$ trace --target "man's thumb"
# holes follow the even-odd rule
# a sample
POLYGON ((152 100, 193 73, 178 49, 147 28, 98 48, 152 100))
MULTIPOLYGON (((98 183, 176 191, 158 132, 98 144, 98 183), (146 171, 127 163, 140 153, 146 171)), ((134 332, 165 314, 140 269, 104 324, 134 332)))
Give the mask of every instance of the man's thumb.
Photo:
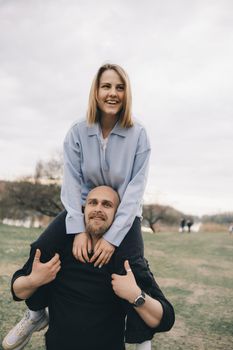
POLYGON ((34 258, 34 262, 36 262, 40 261, 41 253, 40 249, 36 249, 36 252, 34 258))
POLYGON ((130 267, 129 262, 128 260, 125 260, 124 265, 125 269, 127 273, 127 274, 132 271, 130 267))

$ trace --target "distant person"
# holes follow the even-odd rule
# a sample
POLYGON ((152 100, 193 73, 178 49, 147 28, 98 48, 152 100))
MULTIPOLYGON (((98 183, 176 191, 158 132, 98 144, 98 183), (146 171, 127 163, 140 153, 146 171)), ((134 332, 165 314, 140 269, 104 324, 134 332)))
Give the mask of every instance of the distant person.
POLYGON ((230 235, 232 235, 233 233, 233 223, 230 225, 228 230, 230 235))
POLYGON ((186 221, 183 217, 180 221, 180 232, 184 232, 184 230, 186 223, 186 221))
MULTIPOLYGON (((57 247, 47 244, 50 237, 46 231, 31 245, 30 257, 24 266, 13 275, 12 282, 12 292, 14 299, 18 301, 26 299, 28 304, 31 307, 40 303, 43 308, 48 305, 50 318, 48 331, 45 336, 47 350, 125 350, 124 340, 125 332, 125 316, 128 315, 129 321, 133 319, 133 325, 129 326, 128 338, 135 342, 151 339, 154 333, 170 330, 174 322, 174 311, 172 306, 166 299, 153 278, 144 259, 138 261, 141 281, 145 288, 143 292, 136 281, 128 261, 124 261, 124 255, 118 255, 116 251, 107 265, 99 269, 92 263, 78 263, 72 254, 74 235, 66 235, 63 217, 66 213, 62 212, 55 221, 57 232, 62 244, 58 255, 56 251, 57 247), (116 268, 119 264, 118 259, 123 266, 124 276, 114 273, 116 268), (48 298, 43 300, 42 288, 46 291, 48 298)), ((92 255, 96 244, 113 222, 119 202, 119 198, 116 192, 108 187, 103 186, 93 189, 88 195, 84 212, 86 225, 85 230, 90 236, 92 244, 92 255)), ((10 343, 16 333, 16 328, 3 340, 3 349, 23 349, 31 337, 25 338, 23 342, 12 348, 10 343)), ((17 332, 22 332, 24 326, 22 322, 17 332)), ((24 322, 29 322, 30 316, 24 322)))
POLYGON ((190 233, 191 232, 191 228, 193 224, 193 221, 190 219, 188 219, 186 223, 186 224, 188 228, 188 232, 190 233))

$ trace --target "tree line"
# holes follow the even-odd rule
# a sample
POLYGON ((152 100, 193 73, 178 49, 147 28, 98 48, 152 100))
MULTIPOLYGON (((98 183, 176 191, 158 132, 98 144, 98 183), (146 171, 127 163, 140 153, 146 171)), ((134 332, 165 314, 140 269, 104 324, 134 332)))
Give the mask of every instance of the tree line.
MULTIPOLYGON (((60 192, 62 173, 62 156, 59 154, 47 161, 40 160, 36 164, 34 174, 29 177, 24 177, 17 181, 0 181, 0 219, 8 218, 13 219, 19 219, 23 220, 34 214, 45 215, 51 217, 55 217, 58 213, 64 209, 60 199, 60 192)), ((223 213, 210 216, 206 215, 201 218, 194 217, 183 213, 171 207, 158 204, 145 204, 143 207, 143 221, 145 225, 150 227, 154 233, 159 222, 169 226, 174 226, 178 227, 181 219, 187 217, 200 220, 204 223, 213 222, 227 225, 233 222, 233 213, 223 213)))

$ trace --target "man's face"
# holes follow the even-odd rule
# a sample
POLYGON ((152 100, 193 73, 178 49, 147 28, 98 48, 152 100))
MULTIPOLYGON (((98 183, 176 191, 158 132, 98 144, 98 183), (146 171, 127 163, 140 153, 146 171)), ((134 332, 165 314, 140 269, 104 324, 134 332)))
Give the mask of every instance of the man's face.
POLYGON ((103 235, 108 229, 111 225, 114 219, 115 213, 119 202, 118 197, 115 191, 110 188, 106 186, 101 186, 92 190, 88 195, 86 202, 85 210, 85 214, 86 232, 94 236, 98 237, 102 237, 103 235))

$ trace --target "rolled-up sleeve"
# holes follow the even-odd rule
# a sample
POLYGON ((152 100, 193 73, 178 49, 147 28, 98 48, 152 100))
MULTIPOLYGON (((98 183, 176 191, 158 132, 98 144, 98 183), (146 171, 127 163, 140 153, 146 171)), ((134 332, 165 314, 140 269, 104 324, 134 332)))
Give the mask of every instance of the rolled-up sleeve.
POLYGON ((16 271, 13 275, 11 281, 11 290, 12 296, 15 301, 22 301, 22 299, 18 298, 15 293, 13 287, 13 285, 16 279, 22 276, 27 276, 31 273, 33 261, 35 253, 35 249, 31 249, 30 254, 30 255, 27 261, 22 268, 16 271))
POLYGON ((138 285, 149 295, 161 303, 163 310, 163 315, 159 325, 153 328, 149 327, 140 317, 131 304, 128 307, 127 314, 126 331, 126 335, 125 333, 127 343, 140 343, 147 340, 151 340, 155 333, 164 332, 169 331, 174 324, 175 320, 175 314, 174 309, 172 305, 165 296, 158 285, 149 267, 147 260, 142 257, 134 257, 131 262, 131 266, 133 263, 133 271, 138 285))

